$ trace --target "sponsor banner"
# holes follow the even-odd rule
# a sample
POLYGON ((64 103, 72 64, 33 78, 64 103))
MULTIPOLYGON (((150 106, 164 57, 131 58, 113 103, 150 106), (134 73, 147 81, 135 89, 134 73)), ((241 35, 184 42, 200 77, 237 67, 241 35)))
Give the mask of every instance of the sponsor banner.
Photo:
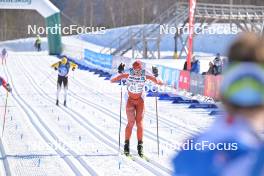
POLYGON ((205 78, 205 84, 204 95, 210 97, 214 98, 214 100, 220 100, 220 85, 222 80, 222 76, 220 75, 216 76, 212 75, 206 75, 205 78))
POLYGON ((160 65, 157 65, 157 67, 159 71, 159 75, 162 75, 163 71, 163 69, 164 67, 160 65))
POLYGON ((95 66, 98 65, 98 61, 96 59, 96 53, 90 50, 86 49, 85 48, 84 59, 90 63, 94 64, 95 66))
POLYGON ((194 94, 198 94, 203 95, 204 93, 204 76, 200 74, 191 73, 190 86, 190 92, 192 92, 194 94))
POLYGON ((162 79, 164 83, 164 84, 171 85, 171 69, 167 67, 163 67, 162 78, 162 79))
POLYGON ((179 84, 180 70, 179 70, 172 68, 166 67, 159 65, 157 65, 158 71, 159 69, 159 74, 164 84, 166 84, 172 86, 172 87, 177 89, 179 88, 179 84))
POLYGON ((205 82, 204 95, 210 97, 214 98, 215 100, 215 95, 216 85, 215 87, 216 83, 216 79, 214 78, 217 78, 213 75, 206 75, 205 78, 205 82))
POLYGON ((182 90, 189 91, 190 89, 190 72, 188 71, 180 71, 179 82, 179 89, 182 90))
POLYGON ((179 87, 179 82, 180 74, 180 70, 174 69, 172 69, 171 72, 171 81, 172 79, 171 84, 173 87, 173 88, 178 89, 179 87))
POLYGON ((109 55, 98 53, 97 52, 96 56, 98 59, 99 64, 102 68, 111 69, 112 67, 112 57, 114 56, 110 55, 109 55))
POLYGON ((222 76, 221 75, 217 75, 215 78, 215 84, 216 82, 215 87, 215 100, 220 100, 220 88, 222 80, 222 76))
POLYGON ((101 69, 102 70, 110 73, 112 70, 112 66, 113 56, 111 55, 109 55, 98 53, 95 52, 87 49, 85 49, 84 54, 84 60, 92 67, 97 69, 101 69))

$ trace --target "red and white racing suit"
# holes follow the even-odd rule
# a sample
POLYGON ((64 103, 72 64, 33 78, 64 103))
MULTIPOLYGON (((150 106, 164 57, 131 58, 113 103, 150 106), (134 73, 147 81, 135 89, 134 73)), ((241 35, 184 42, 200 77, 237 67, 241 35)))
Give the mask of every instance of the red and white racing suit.
POLYGON ((142 141, 143 137, 143 128, 144 106, 144 94, 145 84, 147 80, 149 80, 157 84, 162 85, 162 82, 155 77, 151 74, 146 73, 145 70, 141 70, 139 74, 135 74, 134 70, 130 68, 129 72, 119 74, 111 78, 111 82, 115 82, 126 79, 127 85, 127 94, 126 109, 127 119, 128 121, 125 132, 125 140, 129 140, 131 136, 133 127, 136 122, 137 128, 137 137, 138 141, 142 141))

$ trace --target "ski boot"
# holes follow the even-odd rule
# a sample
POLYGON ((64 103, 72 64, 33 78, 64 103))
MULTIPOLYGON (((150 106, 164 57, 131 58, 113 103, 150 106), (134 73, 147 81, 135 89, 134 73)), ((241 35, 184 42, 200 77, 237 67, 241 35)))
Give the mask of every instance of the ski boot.
POLYGON ((64 106, 67 107, 66 100, 64 102, 64 106))
POLYGON ((125 142, 124 149, 124 153, 127 157, 128 156, 130 155, 129 146, 129 140, 126 140, 125 142))
POLYGON ((56 100, 56 105, 59 106, 59 100, 56 100))
POLYGON ((138 147, 137 145, 138 154, 142 159, 144 157, 143 150, 143 141, 138 141, 138 147))

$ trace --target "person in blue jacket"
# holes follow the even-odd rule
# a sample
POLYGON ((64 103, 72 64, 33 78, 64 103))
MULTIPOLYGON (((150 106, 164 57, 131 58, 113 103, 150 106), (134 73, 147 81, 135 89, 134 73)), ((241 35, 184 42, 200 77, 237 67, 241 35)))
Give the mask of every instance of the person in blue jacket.
POLYGON ((224 78, 221 87, 221 93, 222 101, 226 110, 226 116, 217 118, 211 127, 201 134, 185 142, 181 150, 173 160, 174 171, 173 175, 178 176, 264 176, 264 143, 262 134, 264 130, 264 55, 263 51, 264 47, 264 39, 250 33, 242 35, 239 39, 232 44, 228 55, 230 62, 228 67, 224 74, 224 78))
POLYGON ((192 57, 191 72, 199 74, 200 72, 200 62, 197 58, 196 60, 196 56, 194 56, 192 57))

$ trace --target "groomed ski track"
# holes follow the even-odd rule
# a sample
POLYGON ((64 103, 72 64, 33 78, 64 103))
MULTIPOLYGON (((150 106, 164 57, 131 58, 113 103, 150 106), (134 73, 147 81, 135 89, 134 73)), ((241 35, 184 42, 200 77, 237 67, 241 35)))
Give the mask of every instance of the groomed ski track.
MULTIPOLYGON (((116 84, 112 84, 93 74, 86 71, 77 70, 69 75, 68 107, 66 108, 61 104, 59 107, 55 106, 57 73, 50 68, 50 65, 59 59, 49 56, 44 53, 29 52, 27 53, 10 53, 9 56, 7 66, 2 66, 1 75, 10 82, 13 89, 13 95, 9 97, 10 101, 10 111, 7 116, 6 128, 4 136, 4 140, 9 141, 0 145, 1 153, 3 160, 2 165, 2 171, 7 175, 24 175, 34 171, 48 175, 51 171, 47 169, 51 166, 53 175, 171 175, 172 169, 170 162, 173 156, 176 152, 174 147, 188 137, 199 132, 201 129, 206 128, 213 118, 208 117, 208 112, 204 110, 191 111, 187 105, 173 105, 168 102, 163 102, 159 101, 160 121, 160 130, 161 154, 159 158, 157 156, 156 145, 156 135, 154 105, 153 98, 146 98, 145 130, 144 139, 144 149, 146 154, 150 159, 150 163, 137 157, 136 161, 131 161, 122 156, 118 156, 119 96, 120 87, 116 84), (10 149, 12 139, 20 140, 21 145, 29 146, 32 141, 30 135, 34 136, 34 141, 42 145, 46 146, 45 150, 39 150, 34 154, 28 153, 30 150, 23 151, 24 147, 20 152, 10 149), (20 164, 24 160, 23 156, 29 156, 34 162, 31 170, 20 164), (47 161, 54 159, 53 164, 47 161), (11 153, 17 153, 14 157, 11 153), (22 153, 20 158, 18 153, 22 153), (106 88, 105 91, 100 88, 106 88), (113 87, 113 91, 109 90, 113 87)), ((136 155, 136 145, 135 128, 134 130, 131 145, 132 154, 136 155)), ((124 108, 123 107, 122 126, 122 143, 126 120, 124 108)), ((3 100, 5 94, 1 94, 3 100)), ((63 95, 63 89, 60 94, 63 95)), ((61 95, 61 103, 63 99, 61 95)))

